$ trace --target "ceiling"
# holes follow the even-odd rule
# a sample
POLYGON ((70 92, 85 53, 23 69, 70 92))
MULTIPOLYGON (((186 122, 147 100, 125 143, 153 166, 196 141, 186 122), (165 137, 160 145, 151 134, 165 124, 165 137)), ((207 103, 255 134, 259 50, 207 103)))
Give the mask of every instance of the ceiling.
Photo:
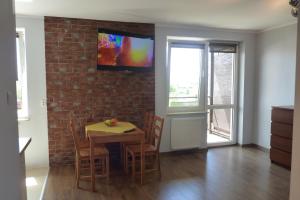
POLYGON ((290 11, 289 0, 16 0, 16 14, 24 15, 45 16, 53 16, 107 20, 125 21, 136 22, 145 22, 163 24, 181 24, 234 29, 251 30, 257 31, 292 23, 297 19, 291 16, 290 11))

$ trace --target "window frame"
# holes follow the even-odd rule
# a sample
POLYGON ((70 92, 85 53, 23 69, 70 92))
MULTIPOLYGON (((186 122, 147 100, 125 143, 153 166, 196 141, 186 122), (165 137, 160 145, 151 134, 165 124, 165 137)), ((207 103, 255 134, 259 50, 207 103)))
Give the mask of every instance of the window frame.
POLYGON ((172 39, 168 39, 167 42, 167 52, 166 71, 167 76, 166 81, 167 79, 166 90, 167 92, 166 97, 166 101, 167 113, 170 114, 174 114, 179 113, 177 114, 192 113, 206 113, 206 98, 205 100, 206 94, 205 88, 206 86, 206 76, 205 78, 206 70, 206 66, 207 60, 206 55, 208 51, 208 43, 205 41, 178 40, 172 39), (171 48, 173 47, 184 47, 188 48, 203 47, 200 49, 203 49, 202 54, 202 63, 199 76, 199 81, 198 92, 199 96, 198 99, 198 106, 189 106, 175 107, 171 107, 169 106, 170 98, 170 90, 171 66, 170 58, 171 60, 171 48))
MULTIPOLYGON (((16 30, 17 35, 18 33, 18 38, 16 38, 16 52, 17 70, 17 81, 21 81, 21 85, 22 91, 21 96, 22 94, 22 108, 20 109, 17 108, 18 120, 19 121, 29 120, 29 115, 28 96, 28 89, 27 70, 26 47, 25 28, 21 28, 17 27, 16 30), (21 80, 18 79, 20 79, 18 70, 19 66, 18 65, 20 64, 23 71, 21 75, 21 80), (18 39, 18 44, 17 42, 18 39)), ((17 82, 16 84, 16 90, 17 88, 17 82)))

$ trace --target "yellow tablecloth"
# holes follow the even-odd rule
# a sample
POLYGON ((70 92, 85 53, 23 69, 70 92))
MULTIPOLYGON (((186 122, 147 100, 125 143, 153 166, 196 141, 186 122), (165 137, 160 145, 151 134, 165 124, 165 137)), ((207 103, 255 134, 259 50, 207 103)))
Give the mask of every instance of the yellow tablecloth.
POLYGON ((85 127, 86 131, 86 132, 91 131, 97 131, 113 133, 123 133, 128 131, 133 130, 137 127, 129 122, 118 122, 116 126, 107 126, 104 122, 100 122, 98 123, 88 125, 85 127))

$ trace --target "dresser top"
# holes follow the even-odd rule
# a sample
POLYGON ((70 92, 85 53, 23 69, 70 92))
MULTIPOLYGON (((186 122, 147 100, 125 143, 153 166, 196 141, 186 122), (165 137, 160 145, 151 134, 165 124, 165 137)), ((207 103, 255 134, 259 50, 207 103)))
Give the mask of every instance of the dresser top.
POLYGON ((291 106, 272 106, 272 108, 286 109, 289 110, 294 110, 294 106, 290 105, 291 106))

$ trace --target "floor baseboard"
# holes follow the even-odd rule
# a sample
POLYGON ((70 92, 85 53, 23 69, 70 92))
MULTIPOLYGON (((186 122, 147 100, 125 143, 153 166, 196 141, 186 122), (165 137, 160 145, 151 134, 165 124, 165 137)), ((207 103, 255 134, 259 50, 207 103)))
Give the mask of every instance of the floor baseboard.
POLYGON ((271 152, 270 151, 270 149, 264 147, 253 143, 249 144, 241 144, 243 145, 239 144, 239 146, 247 148, 248 147, 249 149, 249 147, 253 148, 257 148, 257 149, 267 153, 271 152))
POLYGON ((199 152, 201 153, 205 153, 209 150, 206 148, 191 148, 193 149, 188 149, 176 150, 165 152, 160 152, 160 155, 171 155, 191 153, 195 153, 199 152))
POLYGON ((259 150, 264 152, 269 153, 270 151, 269 149, 259 145, 252 143, 250 144, 230 144, 215 146, 210 146, 206 148, 200 148, 202 149, 197 148, 189 149, 176 150, 165 152, 160 152, 161 155, 171 155, 182 154, 189 153, 202 152, 200 153, 206 152, 210 149, 219 148, 223 148, 230 147, 239 146, 243 148, 255 148, 259 150))

